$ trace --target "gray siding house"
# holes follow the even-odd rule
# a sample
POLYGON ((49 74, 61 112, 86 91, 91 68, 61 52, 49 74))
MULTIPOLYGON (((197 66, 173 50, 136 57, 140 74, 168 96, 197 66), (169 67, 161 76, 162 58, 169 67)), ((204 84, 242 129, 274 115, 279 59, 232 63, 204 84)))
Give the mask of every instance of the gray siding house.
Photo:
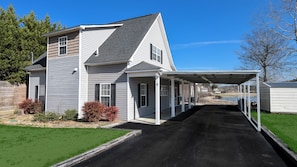
MULTIPOLYGON (((29 98, 34 99, 39 99, 44 103, 45 111, 62 113, 68 109, 77 109, 79 118, 83 117, 82 107, 86 101, 99 101, 109 106, 117 106, 119 110, 119 118, 125 120, 131 120, 154 113, 157 110, 163 110, 170 108, 171 102, 170 96, 171 84, 178 90, 179 86, 179 82, 171 83, 169 78, 161 77, 162 72, 176 71, 169 46, 161 14, 158 13, 115 22, 107 24, 93 25, 82 25, 49 33, 44 35, 47 39, 47 52, 39 57, 32 65, 25 68, 29 73, 29 98)), ((178 98, 179 94, 176 90, 175 97, 176 100, 175 105, 179 105, 178 98)))
POLYGON ((263 82, 260 86, 260 98, 261 104, 260 106, 261 110, 268 111, 274 113, 297 113, 297 105, 296 100, 297 102, 297 95, 296 97, 297 91, 297 84, 296 82, 278 83, 267 83, 263 82))

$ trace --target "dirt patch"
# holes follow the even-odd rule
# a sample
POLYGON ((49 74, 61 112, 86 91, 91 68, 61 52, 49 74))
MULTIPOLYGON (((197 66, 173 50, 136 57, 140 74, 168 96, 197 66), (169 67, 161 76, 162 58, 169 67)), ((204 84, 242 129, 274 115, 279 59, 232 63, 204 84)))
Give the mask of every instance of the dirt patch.
POLYGON ((31 126, 36 127, 41 127, 60 128, 97 128, 105 126, 112 124, 119 123, 123 123, 124 121, 116 119, 116 120, 111 122, 105 121, 93 122, 89 122, 69 121, 57 121, 43 122, 33 121, 33 115, 23 115, 11 114, 7 114, 9 115, 4 115, 0 116, 0 124, 11 125, 31 126))

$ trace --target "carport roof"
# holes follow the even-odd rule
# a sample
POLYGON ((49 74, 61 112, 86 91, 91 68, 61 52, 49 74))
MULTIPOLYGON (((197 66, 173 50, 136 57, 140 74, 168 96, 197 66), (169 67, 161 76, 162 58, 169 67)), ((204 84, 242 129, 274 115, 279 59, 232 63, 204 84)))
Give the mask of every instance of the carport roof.
POLYGON ((162 76, 172 77, 183 80, 195 83, 211 83, 230 84, 241 84, 251 79, 256 77, 259 72, 260 74, 260 70, 232 70, 230 71, 171 71, 163 72, 162 76))

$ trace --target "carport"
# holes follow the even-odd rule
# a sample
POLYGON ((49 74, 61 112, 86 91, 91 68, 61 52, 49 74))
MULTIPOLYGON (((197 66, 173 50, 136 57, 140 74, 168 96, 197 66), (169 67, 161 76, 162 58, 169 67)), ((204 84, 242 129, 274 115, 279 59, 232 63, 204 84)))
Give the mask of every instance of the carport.
MULTIPOLYGON (((159 86, 160 86, 158 81, 160 77, 167 78, 171 80, 171 117, 175 117, 175 112, 174 93, 175 95, 174 84, 176 80, 182 83, 182 91, 186 82, 189 86, 189 91, 192 86, 196 89, 196 83, 204 83, 227 84, 234 84, 238 85, 238 90, 239 96, 238 94, 239 107, 244 116, 247 118, 257 131, 261 131, 260 110, 260 99, 259 92, 260 94, 259 78, 260 70, 234 70, 232 71, 163 71, 159 73, 156 77, 155 84, 156 87, 155 92, 155 106, 156 104, 155 111, 155 124, 160 124, 160 98, 159 100, 160 91, 159 86), (257 105, 257 119, 255 124, 251 118, 251 109, 250 90, 250 86, 252 81, 256 83, 257 105)), ((185 92, 181 91, 182 111, 183 113, 185 110, 185 100, 184 93, 185 92)), ((195 99, 197 99, 196 90, 195 93, 195 99)), ((191 103, 189 103, 188 107, 191 108, 191 103)), ((190 102, 190 96, 189 99, 190 102)), ((194 104, 195 105, 196 100, 194 104)))

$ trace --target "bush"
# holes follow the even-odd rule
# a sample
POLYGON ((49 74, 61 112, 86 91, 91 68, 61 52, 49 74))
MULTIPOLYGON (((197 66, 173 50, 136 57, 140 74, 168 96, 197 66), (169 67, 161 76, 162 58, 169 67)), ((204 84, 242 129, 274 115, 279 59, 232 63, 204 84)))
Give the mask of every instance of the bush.
POLYGON ((99 121, 101 118, 101 114, 104 110, 105 106, 102 103, 98 102, 86 102, 82 109, 82 110, 84 113, 84 119, 87 121, 92 122, 99 121))
POLYGON ((66 109, 65 114, 62 115, 62 120, 77 120, 78 114, 77 110, 73 109, 71 110, 67 110, 66 109))
POLYGON ((37 99, 34 103, 32 100, 33 99, 27 99, 25 100, 19 104, 19 108, 24 110, 24 114, 33 114, 42 112, 42 106, 41 102, 37 101, 37 99))
POLYGON ((50 121, 54 121, 59 120, 60 115, 54 112, 48 112, 46 113, 38 113, 34 114, 34 116, 33 121, 46 122, 50 121))
POLYGON ((114 121, 116 118, 118 114, 118 108, 114 106, 110 106, 112 107, 105 107, 105 109, 102 115, 102 118, 104 118, 108 120, 109 121, 114 121), (104 117, 103 115, 104 113, 104 117))
POLYGON ((84 118, 86 121, 93 122, 102 120, 106 120, 111 121, 115 120, 118 114, 118 110, 117 107, 114 106, 108 107, 103 104, 99 102, 86 102, 84 106, 83 107, 82 111, 84 112, 84 118))

